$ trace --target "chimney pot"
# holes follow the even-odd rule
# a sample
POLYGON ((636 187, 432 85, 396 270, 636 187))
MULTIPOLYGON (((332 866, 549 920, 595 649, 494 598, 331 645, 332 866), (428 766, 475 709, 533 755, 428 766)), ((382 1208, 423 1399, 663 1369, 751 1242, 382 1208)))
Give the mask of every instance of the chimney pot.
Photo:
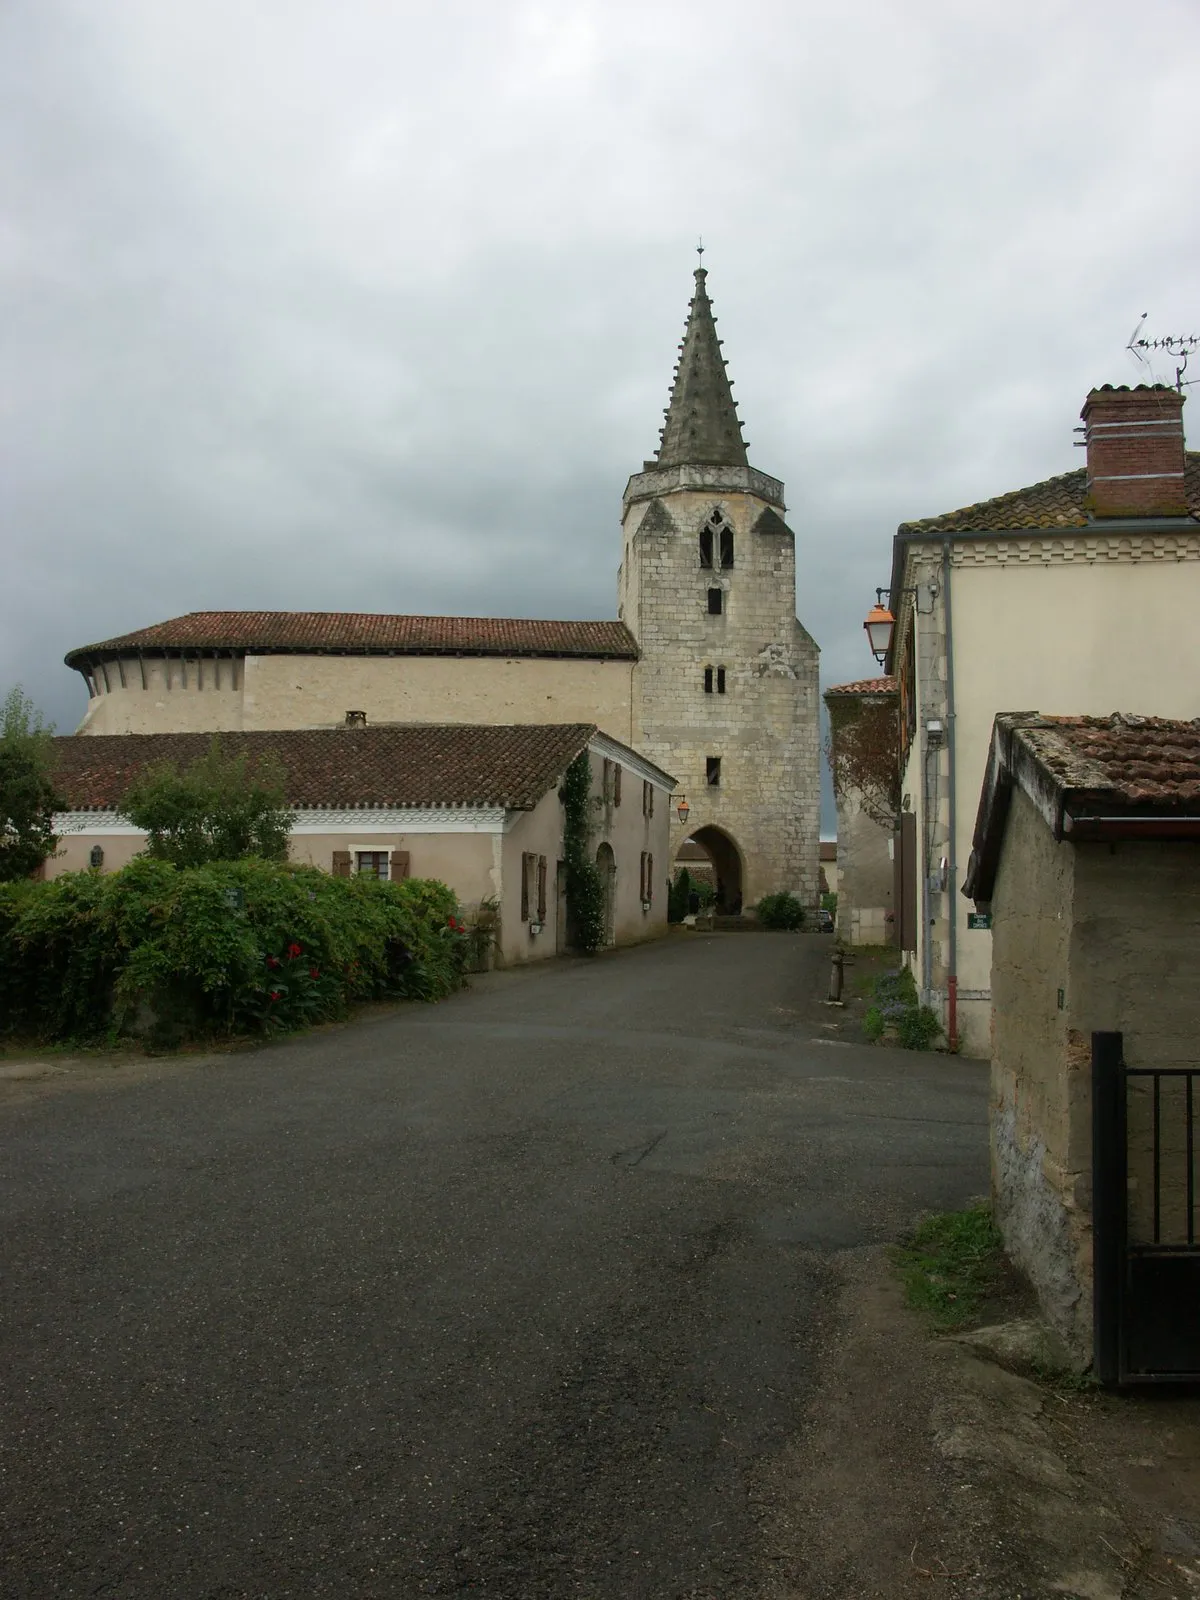
POLYGON ((359 710, 347 710, 345 713, 344 725, 349 728, 352 727, 366 727, 367 723, 367 715, 365 711, 359 710))

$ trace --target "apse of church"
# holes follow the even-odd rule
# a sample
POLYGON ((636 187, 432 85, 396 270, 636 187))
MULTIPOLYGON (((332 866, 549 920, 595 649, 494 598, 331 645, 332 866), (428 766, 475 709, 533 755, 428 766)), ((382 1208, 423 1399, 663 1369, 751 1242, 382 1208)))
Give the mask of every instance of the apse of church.
POLYGON ((623 556, 619 580, 619 615, 637 641, 631 742, 675 776, 689 807, 686 822, 673 821, 672 856, 688 836, 696 839, 711 855, 727 910, 751 906, 766 893, 790 889, 811 905, 818 899, 819 777, 818 646, 795 616, 795 537, 784 521, 783 483, 750 466, 701 266, 695 273, 695 288, 657 456, 629 480, 623 500, 623 556))

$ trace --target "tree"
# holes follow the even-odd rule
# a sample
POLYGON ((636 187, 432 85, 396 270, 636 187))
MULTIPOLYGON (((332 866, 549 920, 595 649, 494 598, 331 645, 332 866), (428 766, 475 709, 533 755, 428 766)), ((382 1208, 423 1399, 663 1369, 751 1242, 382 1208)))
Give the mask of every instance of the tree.
POLYGON ((12 882, 32 875, 53 852, 58 844, 53 832, 53 815, 62 807, 52 780, 53 757, 52 732, 18 684, 8 694, 0 707, 0 881, 12 882))
POLYGON ((227 755, 215 737, 208 753, 181 772, 173 763, 162 763, 138 775, 119 805, 125 818, 148 833, 146 853, 153 858, 168 861, 181 868, 251 857, 273 860, 286 860, 292 817, 285 798, 283 770, 276 763, 260 760, 252 766, 247 754, 227 755))
POLYGON ((897 696, 893 693, 884 695, 831 695, 827 702, 830 720, 826 749, 834 791, 839 800, 852 795, 865 813, 883 828, 894 829, 900 808, 900 750, 897 696))

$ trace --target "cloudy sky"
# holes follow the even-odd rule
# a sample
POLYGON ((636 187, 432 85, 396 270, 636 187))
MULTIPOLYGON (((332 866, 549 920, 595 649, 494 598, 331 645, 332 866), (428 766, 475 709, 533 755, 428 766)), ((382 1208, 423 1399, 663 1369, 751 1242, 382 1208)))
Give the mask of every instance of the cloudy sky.
POLYGON ((82 682, 60 663, 67 648, 197 608, 344 609, 593 618, 614 615, 620 497, 627 475, 654 451, 700 235, 753 464, 783 479, 798 543, 798 613, 821 643, 826 684, 870 672, 860 624, 898 524, 1078 466, 1071 430, 1089 385, 1137 377, 1124 346, 1142 310, 1153 334, 1198 328, 1200 6, 1193 0, 1005 0, 739 0, 438 0, 4 0, 0 14, 0 690, 19 679, 64 732, 83 714, 82 682))

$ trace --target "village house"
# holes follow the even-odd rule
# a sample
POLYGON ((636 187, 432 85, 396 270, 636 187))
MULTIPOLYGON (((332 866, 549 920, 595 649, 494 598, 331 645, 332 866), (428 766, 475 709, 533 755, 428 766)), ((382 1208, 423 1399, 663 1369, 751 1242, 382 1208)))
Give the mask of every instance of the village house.
POLYGON ((835 891, 838 895, 836 925, 839 936, 846 944, 877 946, 894 942, 896 852, 894 834, 899 821, 890 773, 893 769, 897 696, 894 678, 879 677, 832 686, 823 694, 829 715, 829 755, 837 812, 835 891), (866 749, 849 750, 855 738, 866 739, 866 749), (869 770, 872 755, 875 759, 874 771, 869 770))
POLYGON ((1193 1313, 1200 1274, 1195 1211, 1194 1081, 1200 1078, 1200 987, 1195 978, 1200 929, 1200 721, 1133 715, 1059 716, 1019 713, 995 718, 963 891, 976 913, 991 918, 992 1070, 990 1128, 994 1212, 1008 1251, 1036 1287, 1044 1312, 1083 1366, 1094 1359, 1102 1376, 1113 1379, 1200 1372, 1200 1328, 1193 1313))
MULTIPOLYGON (((368 726, 356 723, 341 728, 227 733, 219 741, 224 754, 273 763, 283 773, 285 797, 293 812, 290 858, 341 875, 364 874, 381 879, 428 877, 447 883, 468 915, 491 903, 498 920, 496 955, 500 965, 518 964, 561 953, 574 945, 566 900, 561 781, 574 760, 586 751, 591 769, 589 850, 604 880, 606 943, 619 946, 659 936, 666 931, 671 775, 590 724, 368 726)), ((46 865, 46 877, 90 867, 108 872, 127 864, 145 846, 145 835, 121 816, 121 799, 137 774, 167 761, 182 769, 207 753, 213 740, 206 732, 59 737, 53 740, 56 785, 69 808, 54 819, 60 848, 46 865)))
POLYGON ((702 268, 695 285, 657 455, 629 479, 623 498, 618 620, 592 622, 334 613, 196 612, 72 650, 65 659, 88 684, 89 706, 78 732, 83 736, 336 728, 351 711, 368 722, 471 724, 589 723, 679 780, 664 871, 687 838, 710 860, 724 910, 737 913, 772 891, 791 890, 812 906, 818 899, 819 754, 816 644, 796 618, 795 536, 786 524, 782 482, 750 466, 702 268))
POLYGON ((1048 704, 1069 706, 1082 715, 1106 715, 1122 705, 1173 719, 1200 714, 1200 657, 1194 624, 1200 598, 1200 455, 1184 450, 1181 393, 1160 386, 1106 387, 1090 392, 1082 412, 1086 467, 947 514, 902 524, 895 535, 889 601, 868 617, 868 636, 898 684, 901 761, 900 891, 917 914, 904 918, 901 940, 923 996, 938 1009, 949 1037, 971 1056, 987 1056, 990 1042, 992 942, 985 915, 970 913, 960 891, 970 846, 973 809, 984 773, 995 714, 1048 704))

